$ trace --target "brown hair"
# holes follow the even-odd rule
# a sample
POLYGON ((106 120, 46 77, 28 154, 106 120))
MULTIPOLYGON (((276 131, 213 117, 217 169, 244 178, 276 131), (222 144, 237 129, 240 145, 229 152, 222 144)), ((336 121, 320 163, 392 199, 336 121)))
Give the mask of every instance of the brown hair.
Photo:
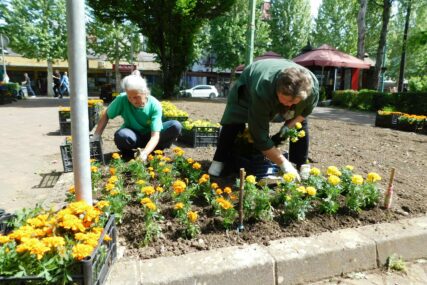
POLYGON ((277 93, 280 93, 291 96, 293 98, 299 98, 304 101, 311 93, 312 89, 312 83, 311 76, 304 70, 300 68, 293 67, 291 68, 287 68, 283 69, 279 75, 276 83, 276 87, 277 93))

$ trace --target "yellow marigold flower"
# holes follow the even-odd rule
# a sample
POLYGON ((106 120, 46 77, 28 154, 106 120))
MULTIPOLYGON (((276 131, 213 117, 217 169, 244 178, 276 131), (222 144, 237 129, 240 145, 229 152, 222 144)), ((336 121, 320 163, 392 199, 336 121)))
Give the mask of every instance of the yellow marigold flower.
POLYGON ((152 161, 154 158, 154 156, 150 154, 151 155, 148 155, 147 159, 149 160, 147 161, 152 161))
POLYGON ((317 191, 314 187, 310 186, 306 188, 306 193, 310 196, 314 196, 316 195, 317 191))
POLYGON ((328 178, 328 182, 332 185, 334 186, 338 185, 341 181, 341 180, 338 176, 334 175, 330 175, 328 178))
POLYGON ((95 206, 100 209, 102 209, 106 207, 110 206, 110 202, 108 201, 103 201, 105 200, 101 201, 98 202, 98 204, 97 202, 95 206))
POLYGON ((215 188, 215 192, 217 195, 221 195, 223 193, 222 189, 218 188, 216 190, 215 188))
POLYGON ((156 189, 156 191, 160 193, 164 192, 164 188, 160 186, 157 186, 156 189))
POLYGON ((140 203, 144 205, 148 203, 152 203, 152 200, 150 198, 146 197, 142 199, 141 199, 140 203))
POLYGON ((171 160, 171 158, 169 157, 163 157, 163 160, 166 162, 170 162, 171 160))
POLYGON ((60 226, 66 229, 70 229, 75 232, 80 231, 80 232, 84 232, 86 229, 83 224, 83 221, 81 220, 77 217, 73 215, 65 215, 62 222, 59 223, 59 227, 60 226))
POLYGON ((303 186, 299 186, 299 188, 298 186, 296 190, 301 193, 305 194, 306 192, 306 188, 303 186))
POLYGON ((137 180, 135 183, 138 185, 142 185, 146 184, 146 181, 140 179, 141 180, 137 180))
POLYGON ((194 160, 192 158, 188 158, 187 161, 187 163, 192 164, 194 163, 194 160))
POLYGON ((115 189, 111 191, 110 194, 111 196, 115 196, 119 194, 119 191, 115 189))
POLYGON ((21 253, 27 251, 31 253, 32 254, 36 255, 37 259, 39 260, 43 258, 44 254, 50 250, 50 248, 44 245, 39 239, 33 238, 23 238, 21 244, 16 247, 16 252, 21 253))
POLYGON ((71 188, 68 189, 68 192, 72 194, 75 193, 75 186, 73 185, 69 187, 71 188))
POLYGON ((369 172, 366 180, 369 182, 375 183, 373 182, 379 181, 381 180, 381 176, 374 172, 371 172, 370 174, 369 172))
POLYGON ((232 194, 229 195, 231 201, 236 201, 238 197, 236 196, 238 195, 232 194))
POLYGON ((62 237, 55 236, 53 237, 46 237, 41 240, 45 246, 49 247, 50 248, 60 247, 65 246, 65 239, 62 237))
POLYGON ((285 199, 287 200, 285 201, 289 201, 293 198, 289 195, 286 195, 285 199))
POLYGON ((34 228, 43 227, 45 226, 48 218, 48 214, 43 214, 45 215, 38 215, 37 217, 28 219, 26 222, 30 225, 34 227, 34 228))
POLYGON ((0 235, 0 244, 4 244, 10 242, 8 241, 12 241, 11 240, 9 236, 6 236, 0 235))
POLYGON ((184 204, 181 202, 179 202, 175 204, 174 208, 175 210, 179 210, 184 208, 184 204))
POLYGON ((165 166, 165 162, 160 162, 159 165, 161 167, 165 166))
POLYGON ((155 193, 155 190, 153 186, 146 186, 141 188, 141 192, 148 196, 149 196, 155 193))
POLYGON ((151 178, 154 179, 155 175, 155 172, 152 171, 149 173, 151 178))
POLYGON ((77 214, 81 214, 85 212, 89 209, 93 207, 86 203, 86 201, 82 200, 81 201, 73 202, 68 205, 67 208, 71 210, 72 213, 77 214))
POLYGON ((187 216, 190 222, 194 223, 196 222, 198 218, 198 214, 197 213, 193 211, 189 211, 187 214, 187 216))
POLYGON ((197 170, 201 169, 201 164, 197 162, 195 162, 192 166, 193 169, 197 170))
POLYGON ((178 194, 183 193, 186 189, 186 183, 180 180, 176 180, 173 184, 172 186, 175 193, 178 194))
POLYGON ((163 155, 163 151, 161 150, 156 150, 153 152, 157 155, 163 155))
POLYGON ((315 167, 313 167, 312 169, 311 167, 310 174, 314 176, 319 176, 321 173, 320 169, 319 169, 315 167))
POLYGON ((296 137, 292 137, 291 140, 292 143, 296 143, 299 139, 296 137))
POLYGON ((163 160, 163 155, 156 155, 156 158, 159 160, 163 160))
POLYGON ((296 177, 295 174, 291 173, 286 173, 283 176, 283 178, 286 182, 291 183, 289 182, 293 182, 296 177))
POLYGON ((147 168, 149 172, 150 171, 154 171, 154 168, 150 166, 150 167, 147 168))
POLYGON ((109 183, 108 182, 105 186, 105 189, 108 191, 110 191, 114 189, 115 188, 115 184, 109 183))
POLYGON ((102 213, 99 209, 92 207, 90 207, 86 212, 86 213, 83 220, 85 222, 85 226, 90 226, 92 222, 97 222, 99 221, 99 217, 102 213))
POLYGON ((184 156, 182 155, 186 152, 182 151, 184 150, 178 147, 175 147, 173 150, 174 153, 178 156, 184 156))
POLYGON ((330 175, 341 176, 342 174, 338 169, 336 166, 329 166, 327 169, 327 175, 330 175))
POLYGON ((353 171, 354 167, 351 165, 346 165, 345 168, 351 171, 353 171))
POLYGON ((228 194, 232 193, 232 189, 229 187, 225 187, 224 189, 224 193, 228 194))
POLYGON ((145 204, 146 207, 152 211, 155 211, 157 208, 155 204, 151 202, 152 203, 149 203, 145 204))
POLYGON ((299 122, 298 121, 295 125, 296 130, 297 129, 301 129, 302 128, 302 124, 299 122))
POLYGON ((212 189, 215 189, 219 187, 217 183, 212 183, 211 186, 212 189))
POLYGON ((112 240, 112 239, 109 235, 105 235, 104 237, 104 241, 107 242, 112 240))
POLYGON ((220 201, 217 201, 224 210, 227 210, 233 208, 233 204, 229 201, 225 199, 221 199, 220 201))
POLYGON ((84 259, 85 257, 90 256, 90 255, 94 249, 94 247, 84 244, 76 244, 72 249, 72 255, 74 259, 79 260, 79 261, 84 259))
POLYGON ((207 182, 207 180, 203 177, 201 177, 200 179, 199 177, 198 184, 202 184, 207 182))
POLYGON ((91 166, 91 172, 93 173, 98 172, 98 167, 96 166, 91 166))
POLYGON ((110 175, 114 176, 116 173, 116 169, 113 167, 109 167, 109 171, 110 175))
POLYGON ((108 183, 115 183, 119 180, 117 176, 114 175, 112 176, 108 179, 108 183))
POLYGON ((304 130, 300 130, 298 133, 298 137, 301 138, 305 137, 305 135, 306 135, 304 130))
POLYGON ((362 185, 363 183, 363 177, 360 175, 353 175, 352 178, 352 183, 358 185, 362 185))
POLYGON ((245 181, 251 184, 256 184, 256 177, 252 175, 248 175, 250 176, 247 176, 245 180, 247 180, 245 181))
POLYGON ((121 155, 120 157, 120 154, 116 153, 113 153, 112 156, 112 158, 116 160, 120 159, 121 155))
POLYGON ((166 167, 167 168, 165 168, 161 171, 164 173, 169 173, 172 171, 170 169, 166 167))

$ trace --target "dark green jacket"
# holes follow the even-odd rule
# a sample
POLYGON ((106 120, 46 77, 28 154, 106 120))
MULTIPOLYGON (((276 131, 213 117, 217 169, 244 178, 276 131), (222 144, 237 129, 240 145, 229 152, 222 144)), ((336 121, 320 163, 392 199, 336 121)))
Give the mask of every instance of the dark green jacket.
MULTIPOLYGON (((286 113, 289 108, 280 104, 277 96, 276 87, 276 81, 279 74, 283 69, 292 67, 305 68, 291 61, 283 59, 266 59, 257 61, 245 68, 241 75, 232 88, 228 97, 227 104, 220 124, 235 124, 248 123, 248 127, 256 148, 262 151, 272 148, 275 145, 269 136, 269 123, 276 114, 281 113, 286 113)), ((301 115, 301 116, 306 117, 311 114, 318 101, 319 95, 319 89, 318 82, 314 74, 307 70, 311 74, 313 86, 312 93, 308 96, 306 100, 302 101, 293 107, 295 113, 294 117, 301 115)))

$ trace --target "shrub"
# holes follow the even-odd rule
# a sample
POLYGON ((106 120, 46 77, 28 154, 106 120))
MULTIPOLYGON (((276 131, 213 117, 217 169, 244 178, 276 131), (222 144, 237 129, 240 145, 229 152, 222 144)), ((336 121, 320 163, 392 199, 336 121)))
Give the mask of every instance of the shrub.
POLYGON ((418 92, 427 91, 427 76, 424 76, 420 77, 413 77, 409 79, 409 90, 412 92, 418 92))
POLYGON ((339 90, 332 93, 332 100, 334 105, 343 107, 348 108, 352 108, 354 105, 354 100, 355 96, 357 93, 357 91, 351 90, 339 90))

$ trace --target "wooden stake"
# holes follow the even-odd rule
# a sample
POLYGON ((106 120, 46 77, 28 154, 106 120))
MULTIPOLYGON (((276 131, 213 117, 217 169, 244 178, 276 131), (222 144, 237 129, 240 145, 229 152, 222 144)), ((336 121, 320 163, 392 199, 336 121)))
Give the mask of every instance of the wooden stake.
POLYGON ((393 185, 395 173, 395 168, 392 168, 391 171, 389 182, 385 195, 384 202, 384 207, 385 209, 389 209, 390 208, 392 204, 393 194, 393 185))
POLYGON ((243 206, 244 188, 245 176, 246 174, 244 168, 241 168, 240 171, 240 176, 239 195, 239 219, 238 232, 242 232, 244 230, 243 219, 243 206))

